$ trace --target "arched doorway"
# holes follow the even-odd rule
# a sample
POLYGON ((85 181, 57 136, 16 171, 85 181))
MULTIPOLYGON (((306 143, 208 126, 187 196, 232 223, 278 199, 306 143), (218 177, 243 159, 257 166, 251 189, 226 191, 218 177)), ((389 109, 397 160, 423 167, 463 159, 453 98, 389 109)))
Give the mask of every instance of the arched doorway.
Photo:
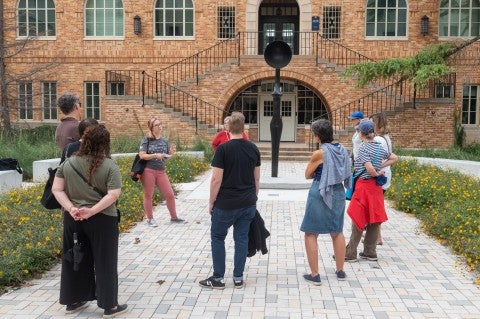
POLYGON ((295 0, 276 1, 274 0, 263 0, 259 8, 258 15, 259 27, 258 25, 259 35, 259 41, 258 46, 259 50, 258 54, 263 55, 265 49, 267 45, 275 40, 282 40, 290 45, 293 54, 298 54, 299 50, 299 20, 300 14, 298 5, 295 0))
MULTIPOLYGON (((289 81, 285 80, 281 82, 282 93, 280 109, 283 125, 281 140, 283 142, 297 142, 313 119, 322 116, 327 117, 327 107, 323 98, 315 93, 311 88, 304 84, 296 81, 289 81)), ((249 130, 255 132, 252 136, 256 136, 256 141, 271 141, 270 130, 270 124, 273 113, 273 98, 272 94, 274 85, 274 79, 255 81, 238 94, 227 107, 227 111, 229 114, 234 111, 238 111, 243 113, 245 117, 245 123, 249 126, 249 130)))

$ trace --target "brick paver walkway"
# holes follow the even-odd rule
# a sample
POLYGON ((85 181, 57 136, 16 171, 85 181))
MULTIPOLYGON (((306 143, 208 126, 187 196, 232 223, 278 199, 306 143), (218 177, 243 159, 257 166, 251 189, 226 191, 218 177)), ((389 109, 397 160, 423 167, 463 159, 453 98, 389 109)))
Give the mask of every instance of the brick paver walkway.
MULTIPOLYGON (((268 189, 279 185, 271 175, 271 163, 263 163, 262 178, 265 184, 260 193, 258 207, 272 235, 268 241, 269 251, 267 255, 257 255, 247 260, 245 289, 234 289, 231 280, 233 264, 233 242, 230 233, 227 239, 227 287, 224 291, 202 289, 197 282, 212 274, 209 233, 210 221, 207 211, 210 171, 203 175, 197 182, 181 185, 182 190, 178 197, 177 208, 180 216, 189 220, 186 224, 170 224, 166 206, 158 206, 155 214, 159 228, 150 228, 143 222, 120 237, 119 282, 120 302, 129 304, 129 311, 120 318, 324 318, 480 318, 480 287, 474 284, 474 275, 469 273, 463 263, 438 242, 419 231, 419 222, 413 217, 388 207, 389 221, 382 226, 384 245, 378 248, 379 262, 363 261, 346 265, 347 281, 337 281, 331 256, 333 252, 330 236, 324 234, 319 237, 320 270, 323 286, 311 286, 301 278, 308 270, 302 234, 299 230, 304 211, 307 189, 268 189)), ((27 286, 0 296, 0 318, 100 318, 104 312, 93 302, 81 312, 73 315, 64 315, 64 306, 58 304, 60 267, 56 266, 40 279, 31 281, 27 286)), ((294 183, 303 180, 305 163, 279 163, 278 180, 290 179, 294 183)), ((348 240, 350 232, 350 220, 346 216, 345 231, 348 240)))

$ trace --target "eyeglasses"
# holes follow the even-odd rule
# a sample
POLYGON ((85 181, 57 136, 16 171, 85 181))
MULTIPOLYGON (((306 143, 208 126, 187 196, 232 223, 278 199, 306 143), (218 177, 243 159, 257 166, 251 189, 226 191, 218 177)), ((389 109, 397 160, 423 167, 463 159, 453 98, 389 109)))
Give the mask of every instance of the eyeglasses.
POLYGON ((163 125, 161 124, 156 124, 152 126, 156 127, 160 127, 163 125))

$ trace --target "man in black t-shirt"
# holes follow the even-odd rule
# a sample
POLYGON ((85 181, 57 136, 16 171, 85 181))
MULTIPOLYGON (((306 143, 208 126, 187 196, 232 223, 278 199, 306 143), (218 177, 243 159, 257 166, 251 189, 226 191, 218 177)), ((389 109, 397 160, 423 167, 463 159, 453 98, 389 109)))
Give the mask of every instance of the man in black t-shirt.
POLYGON ((226 143, 219 145, 212 161, 212 175, 210 189, 209 209, 211 216, 211 241, 213 265, 213 276, 199 282, 200 286, 216 289, 225 289, 225 260, 226 256, 225 245, 225 239, 229 228, 233 226, 233 236, 235 244, 233 279, 234 288, 243 288, 243 275, 248 249, 248 236, 250 224, 256 213, 256 205, 259 188, 260 168, 260 153, 256 145, 249 141, 243 139, 244 123, 245 119, 242 113, 233 112, 231 116, 230 127, 231 140, 226 143))

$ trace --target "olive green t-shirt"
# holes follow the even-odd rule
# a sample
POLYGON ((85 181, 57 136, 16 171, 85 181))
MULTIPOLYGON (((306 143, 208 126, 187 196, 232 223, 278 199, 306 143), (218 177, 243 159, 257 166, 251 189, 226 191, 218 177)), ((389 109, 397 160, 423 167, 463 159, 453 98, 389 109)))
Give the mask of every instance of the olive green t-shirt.
MULTIPOLYGON (((59 166, 56 176, 65 180, 65 191, 75 207, 91 207, 101 200, 102 196, 91 187, 76 173, 71 164, 88 180, 87 175, 89 164, 87 157, 72 156, 59 166)), ((114 160, 106 157, 100 166, 94 173, 91 184, 99 189, 106 194, 109 190, 121 188, 121 174, 119 169, 114 160)), ((116 205, 114 203, 100 213, 110 216, 117 216, 116 205)))

